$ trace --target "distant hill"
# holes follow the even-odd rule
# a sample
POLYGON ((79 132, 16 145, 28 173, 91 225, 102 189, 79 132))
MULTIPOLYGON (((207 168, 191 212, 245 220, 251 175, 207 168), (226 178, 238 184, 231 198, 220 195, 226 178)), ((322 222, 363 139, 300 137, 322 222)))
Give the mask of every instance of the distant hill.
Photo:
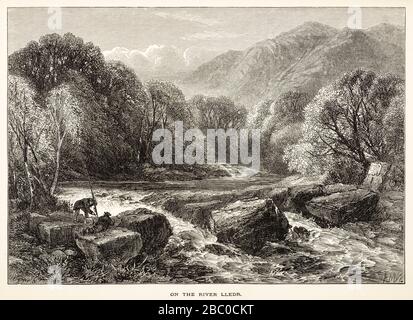
POLYGON ((186 94, 190 95, 196 93, 229 95, 239 102, 251 106, 265 99, 272 99, 289 90, 301 90, 313 95, 324 85, 336 79, 343 73, 359 67, 367 68, 379 72, 390 72, 404 76, 405 30, 400 27, 389 24, 381 24, 368 29, 356 30, 345 28, 340 30, 315 22, 307 22, 289 31, 282 33, 273 39, 268 39, 257 43, 243 51, 228 51, 201 65, 194 71, 185 77, 180 84, 186 94))

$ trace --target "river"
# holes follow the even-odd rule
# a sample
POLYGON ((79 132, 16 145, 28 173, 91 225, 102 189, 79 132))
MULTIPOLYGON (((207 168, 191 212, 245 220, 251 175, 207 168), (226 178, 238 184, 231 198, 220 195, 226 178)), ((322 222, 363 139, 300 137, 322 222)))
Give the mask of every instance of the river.
MULTIPOLYGON (((288 239, 282 243, 268 243, 267 254, 256 256, 249 255, 230 245, 226 245, 229 254, 215 254, 205 248, 216 242, 216 237, 208 232, 197 227, 188 222, 174 216, 159 206, 143 202, 142 198, 155 194, 159 191, 177 194, 185 192, 196 192, 205 193, 244 189, 253 186, 261 187, 268 186, 277 186, 281 181, 285 181, 284 177, 272 175, 255 177, 250 176, 253 172, 237 172, 230 178, 211 179, 190 181, 148 182, 127 181, 123 182, 94 182, 94 189, 98 202, 99 214, 108 211, 114 215, 126 210, 144 207, 165 214, 173 229, 173 234, 170 238, 168 246, 178 248, 173 255, 163 255, 160 265, 169 282, 185 283, 351 283, 398 283, 404 281, 404 255, 401 235, 367 223, 359 223, 340 228, 321 228, 310 219, 306 219, 299 214, 289 212, 285 213, 292 226, 302 226, 311 232, 308 239, 288 239)), ((61 185, 59 198, 72 203, 78 199, 90 196, 90 190, 87 182, 72 182, 61 185)))

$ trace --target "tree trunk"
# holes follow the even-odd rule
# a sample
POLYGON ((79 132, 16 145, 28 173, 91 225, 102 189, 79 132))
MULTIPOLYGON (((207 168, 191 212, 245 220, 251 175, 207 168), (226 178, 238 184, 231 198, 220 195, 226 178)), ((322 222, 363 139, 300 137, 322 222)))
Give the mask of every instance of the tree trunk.
POLYGON ((63 141, 64 137, 64 135, 63 134, 63 138, 59 140, 57 147, 56 156, 56 166, 53 181, 50 190, 50 195, 53 196, 56 190, 57 185, 58 181, 59 172, 60 168, 60 154, 63 141))
POLYGON ((31 178, 31 174, 29 168, 27 160, 27 147, 24 151, 24 165, 26 176, 28 182, 30 195, 30 203, 29 207, 30 209, 33 207, 34 191, 31 178))

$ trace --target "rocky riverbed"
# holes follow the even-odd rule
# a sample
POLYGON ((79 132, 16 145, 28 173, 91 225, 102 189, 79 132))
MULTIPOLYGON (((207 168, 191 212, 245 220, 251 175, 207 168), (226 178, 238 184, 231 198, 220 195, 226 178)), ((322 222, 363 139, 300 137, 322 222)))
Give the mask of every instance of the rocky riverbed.
MULTIPOLYGON (((107 182, 96 185, 95 190, 99 212, 109 211, 115 216, 127 210, 142 208, 164 215, 170 223, 172 231, 165 247, 152 266, 156 275, 145 282, 190 283, 346 283, 360 273, 363 283, 398 283, 404 281, 403 220, 403 194, 398 192, 381 193, 379 198, 373 193, 352 190, 351 186, 343 190, 331 190, 327 188, 306 203, 309 211, 319 212, 320 206, 346 200, 346 211, 359 212, 353 200, 364 201, 362 206, 376 206, 375 210, 367 213, 361 220, 351 218, 340 221, 330 214, 326 224, 321 223, 315 214, 310 214, 291 208, 291 203, 282 209, 289 225, 287 233, 280 238, 262 237, 265 232, 256 234, 251 226, 264 220, 251 220, 252 213, 263 214, 255 209, 262 206, 266 199, 274 198, 274 192, 290 187, 317 186, 318 181, 307 178, 270 176, 263 175, 252 177, 240 174, 236 177, 190 181, 152 183, 140 182, 115 183, 107 182), (251 227, 244 237, 238 232, 234 233, 227 217, 240 216, 234 228, 251 227), (340 197, 335 191, 345 192, 340 197)), ((87 183, 79 182, 63 185, 59 199, 70 202, 89 195, 87 183)))

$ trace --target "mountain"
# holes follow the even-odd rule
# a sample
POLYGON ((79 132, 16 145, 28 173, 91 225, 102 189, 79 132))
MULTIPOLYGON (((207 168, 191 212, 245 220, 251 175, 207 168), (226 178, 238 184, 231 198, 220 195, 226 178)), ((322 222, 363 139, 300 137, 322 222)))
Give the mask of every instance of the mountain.
POLYGON ((307 22, 287 32, 282 33, 273 39, 268 39, 257 43, 243 51, 228 51, 203 64, 185 78, 180 85, 187 95, 198 93, 218 95, 219 94, 229 95, 237 101, 246 105, 253 105, 262 100, 275 98, 284 92, 291 90, 301 90, 313 95, 323 86, 340 77, 343 73, 360 67, 370 69, 377 72, 390 72, 404 76, 404 36, 404 29, 388 24, 379 25, 369 29, 357 30, 345 28, 340 30, 315 22, 307 22))

